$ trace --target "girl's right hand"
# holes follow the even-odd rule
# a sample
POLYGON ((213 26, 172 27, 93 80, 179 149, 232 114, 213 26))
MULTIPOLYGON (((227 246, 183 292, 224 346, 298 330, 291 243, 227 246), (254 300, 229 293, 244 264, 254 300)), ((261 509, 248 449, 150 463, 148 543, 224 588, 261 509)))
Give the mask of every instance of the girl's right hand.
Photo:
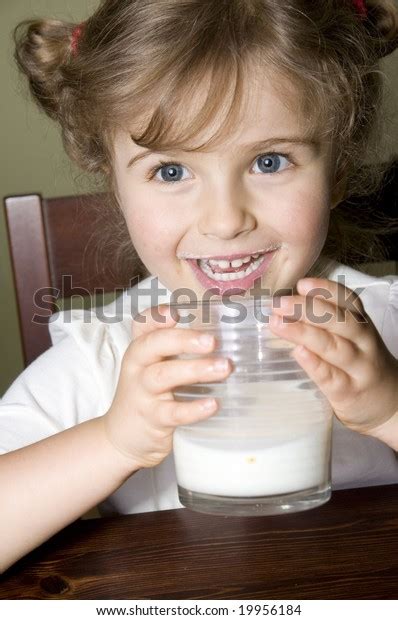
POLYGON ((107 437, 116 449, 130 459, 137 469, 156 466, 171 452, 173 443, 173 432, 177 426, 191 424, 210 417, 217 411, 217 401, 213 399, 213 408, 203 409, 204 399, 187 402, 175 402, 172 392, 174 387, 194 383, 220 381, 227 377, 232 368, 227 358, 224 369, 217 369, 214 364, 217 360, 211 357, 189 360, 168 360, 164 358, 183 353, 210 353, 215 347, 214 336, 207 346, 200 343, 199 339, 205 333, 192 329, 175 329, 176 322, 171 315, 169 306, 163 304, 156 309, 166 318, 165 324, 155 321, 149 308, 137 316, 145 317, 145 323, 134 321, 134 339, 127 349, 122 359, 120 376, 112 405, 103 417, 107 437))

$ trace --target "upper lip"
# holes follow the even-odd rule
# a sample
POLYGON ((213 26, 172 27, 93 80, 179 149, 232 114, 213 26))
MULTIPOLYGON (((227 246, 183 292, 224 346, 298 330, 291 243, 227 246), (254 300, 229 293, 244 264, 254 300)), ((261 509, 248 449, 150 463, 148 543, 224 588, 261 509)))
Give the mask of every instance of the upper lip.
POLYGON ((274 247, 269 249, 262 249, 253 251, 249 251, 235 254, 227 255, 221 255, 213 256, 215 255, 203 256, 195 256, 186 254, 179 257, 179 258, 202 260, 207 260, 211 259, 216 260, 227 260, 231 261, 233 260, 242 258, 250 255, 257 254, 262 254, 268 252, 272 252, 278 248, 274 247))

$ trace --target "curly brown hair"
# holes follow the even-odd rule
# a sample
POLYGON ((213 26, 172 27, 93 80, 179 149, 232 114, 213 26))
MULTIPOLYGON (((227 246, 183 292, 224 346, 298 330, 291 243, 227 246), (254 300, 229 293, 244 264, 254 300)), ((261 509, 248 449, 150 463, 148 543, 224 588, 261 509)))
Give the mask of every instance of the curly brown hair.
POLYGON ((169 149, 202 150, 214 147, 235 125, 251 92, 243 87, 254 63, 278 72, 281 84, 288 82, 293 86, 295 107, 299 106, 308 133, 320 139, 331 140, 335 147, 335 187, 340 188, 341 204, 331 211, 329 231, 322 254, 308 275, 322 275, 329 258, 354 265, 363 260, 384 259, 384 247, 378 236, 394 230, 394 222, 377 214, 374 204, 349 202, 352 197, 371 196, 381 187, 389 162, 381 162, 384 82, 378 61, 398 48, 398 11, 393 0, 366 0, 367 18, 358 15, 353 0, 290 0, 284 3, 277 0, 102 0, 97 10, 84 24, 78 43, 78 53, 73 53, 72 34, 76 25, 51 19, 25 20, 14 29, 15 57, 20 69, 28 78, 32 95, 44 111, 60 124, 65 148, 70 157, 84 170, 100 174, 110 195, 108 235, 113 236, 118 231, 120 257, 131 263, 136 257, 116 196, 112 167, 112 143, 115 130, 131 125, 132 118, 140 130, 131 136, 138 145, 158 152, 169 149), (207 99, 194 118, 185 118, 184 111, 195 96, 196 88, 207 78, 207 99), (227 112, 218 130, 206 144, 196 144, 192 141, 225 108, 227 112), (371 158, 378 163, 366 166, 371 158))

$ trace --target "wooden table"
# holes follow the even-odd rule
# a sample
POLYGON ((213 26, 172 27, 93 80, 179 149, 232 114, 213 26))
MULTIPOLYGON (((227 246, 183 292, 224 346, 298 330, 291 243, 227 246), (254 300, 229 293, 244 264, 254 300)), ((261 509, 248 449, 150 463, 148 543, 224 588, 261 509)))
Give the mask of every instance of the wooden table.
POLYGON ((8 599, 288 599, 398 599, 398 484, 379 487, 335 491, 330 501, 322 507, 301 513, 269 517, 217 517, 180 509, 108 518, 77 521, 11 567, 0 579, 0 599, 8 599))

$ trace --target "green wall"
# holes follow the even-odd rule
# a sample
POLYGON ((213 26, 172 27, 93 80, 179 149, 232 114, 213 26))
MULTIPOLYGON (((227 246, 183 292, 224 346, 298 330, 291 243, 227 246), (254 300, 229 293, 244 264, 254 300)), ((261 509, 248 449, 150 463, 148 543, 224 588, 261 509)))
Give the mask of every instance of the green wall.
MULTIPOLYGON (((32 0, 28 2, 21 0, 0 0, 0 53, 1 113, 0 198, 8 195, 28 193, 40 193, 45 196, 58 196, 83 193, 93 187, 91 180, 70 163, 63 150, 57 126, 34 106, 28 97, 26 84, 19 77, 13 61, 11 31, 19 21, 33 17, 54 17, 76 22, 84 19, 98 4, 97 0, 32 0)), ((23 365, 16 306, 5 227, 3 207, 0 211, 0 324, 2 328, 0 336, 0 396, 11 382, 23 370, 23 365)))
MULTIPOLYGON (((0 11, 0 51, 1 115, 0 192, 0 199, 8 195, 38 192, 47 197, 83 193, 93 188, 93 181, 70 164, 63 150, 57 127, 44 115, 40 113, 27 97, 26 85, 19 80, 12 58, 11 30, 20 20, 32 17, 57 17, 76 22, 83 20, 97 6, 97 0, 29 0, 1 0, 0 11)), ((3 208, 0 214, 0 396, 23 368, 22 357, 8 247, 6 237, 3 208)), ((393 152, 398 153, 398 51, 382 65, 388 77, 389 90, 388 107, 394 114, 393 123, 386 132, 386 158, 393 152)))

